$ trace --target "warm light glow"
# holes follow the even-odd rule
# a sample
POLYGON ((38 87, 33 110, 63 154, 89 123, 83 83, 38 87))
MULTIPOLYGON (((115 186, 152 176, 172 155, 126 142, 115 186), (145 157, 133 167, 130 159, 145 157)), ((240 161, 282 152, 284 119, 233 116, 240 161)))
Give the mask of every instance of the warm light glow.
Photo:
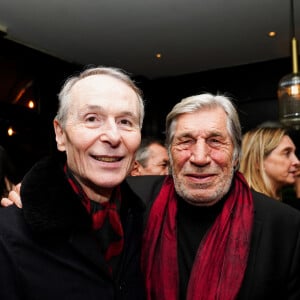
POLYGON ((29 100, 27 104, 27 107, 31 109, 35 108, 35 102, 33 100, 29 100))
POLYGON ((279 83, 278 89, 279 111, 279 120, 284 126, 292 128, 299 130, 300 128, 300 74, 296 73, 290 73, 282 78, 279 83))
POLYGON ((24 94, 25 94, 26 90, 25 88, 22 88, 18 93, 16 97, 14 102, 18 102, 24 94))
POLYGON ((157 53, 156 56, 157 60, 158 59, 162 58, 162 54, 161 53, 157 53))
POLYGON ((19 102, 23 96, 27 91, 28 89, 32 87, 33 83, 33 80, 31 80, 28 82, 20 89, 15 98, 13 101, 14 104, 19 102))
POLYGON ((11 136, 15 134, 15 132, 13 128, 11 127, 9 127, 7 131, 8 136, 11 136))
POLYGON ((298 84, 296 85, 292 85, 290 88, 290 95, 293 96, 300 95, 300 85, 298 84))
POLYGON ((275 37, 277 33, 274 31, 270 31, 268 34, 269 37, 275 37))

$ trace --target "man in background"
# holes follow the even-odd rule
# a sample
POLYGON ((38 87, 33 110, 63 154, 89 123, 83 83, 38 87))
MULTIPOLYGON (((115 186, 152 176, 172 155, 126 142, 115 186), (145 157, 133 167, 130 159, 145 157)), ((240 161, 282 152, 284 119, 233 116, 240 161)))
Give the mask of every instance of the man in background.
POLYGON ((167 150, 165 146, 161 140, 151 137, 146 137, 142 139, 141 144, 139 148, 136 153, 136 156, 133 168, 131 172, 131 176, 152 175, 168 175, 169 160, 167 150))

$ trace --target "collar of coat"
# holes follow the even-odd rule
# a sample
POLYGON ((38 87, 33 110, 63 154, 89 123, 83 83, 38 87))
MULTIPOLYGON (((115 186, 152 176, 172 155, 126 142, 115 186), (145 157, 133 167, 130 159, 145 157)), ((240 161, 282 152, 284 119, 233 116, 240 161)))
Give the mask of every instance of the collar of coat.
MULTIPOLYGON (((22 181, 21 192, 21 197, 23 205, 23 212, 26 223, 30 226, 32 230, 36 233, 45 235, 53 233, 58 234, 67 234, 74 230, 82 230, 86 231, 91 229, 91 219, 79 198, 73 190, 68 181, 63 170, 63 163, 55 157, 44 159, 35 164, 32 168, 24 177, 22 181)), ((140 214, 144 211, 145 207, 144 203, 134 193, 125 181, 121 185, 122 203, 121 214, 129 210, 140 214)))

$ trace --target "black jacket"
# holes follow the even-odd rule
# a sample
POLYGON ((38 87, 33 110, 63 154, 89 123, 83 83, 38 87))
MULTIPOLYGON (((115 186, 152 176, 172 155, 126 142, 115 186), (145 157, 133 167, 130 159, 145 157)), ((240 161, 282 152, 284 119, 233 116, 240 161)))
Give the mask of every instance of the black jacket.
MULTIPOLYGON (((246 272, 238 298, 238 300, 264 300, 268 299, 277 300, 300 300, 300 213, 293 208, 276 200, 269 198, 262 194, 252 191, 254 202, 254 224, 249 256, 246 272)), ((141 176, 136 178, 128 178, 128 182, 138 195, 147 202, 147 211, 149 212, 152 204, 160 190, 164 177, 160 176, 141 176)))
POLYGON ((143 279, 140 270, 140 251, 142 228, 142 216, 145 205, 132 192, 126 183, 121 185, 122 197, 121 215, 125 238, 124 252, 121 261, 118 274, 112 279, 93 233, 89 216, 78 198, 66 180, 62 167, 54 161, 44 160, 33 167, 23 180, 21 195, 24 209, 19 209, 14 206, 0 210, 0 299, 56 300, 80 300, 103 299, 107 300, 124 299, 144 299, 143 279))

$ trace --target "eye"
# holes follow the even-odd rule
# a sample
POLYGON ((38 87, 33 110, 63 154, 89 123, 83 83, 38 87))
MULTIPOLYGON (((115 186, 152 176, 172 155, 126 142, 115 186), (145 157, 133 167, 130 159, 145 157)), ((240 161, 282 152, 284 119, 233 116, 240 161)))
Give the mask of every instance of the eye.
POLYGON ((84 118, 84 122, 86 126, 93 128, 99 127, 101 124, 101 117, 100 119, 99 115, 95 114, 87 114, 84 118))
POLYGON ((116 121, 118 125, 119 126, 124 129, 138 129, 139 127, 139 120, 134 115, 128 114, 129 115, 121 116, 121 117, 116 120, 118 121, 116 121))
POLYGON ((221 138, 217 137, 212 137, 208 139, 207 142, 208 144, 214 147, 216 147, 222 144, 222 142, 221 138))
POLYGON ((164 161, 164 162, 159 163, 158 165, 164 167, 165 167, 169 164, 168 163, 164 161))
POLYGON ((180 138, 176 140, 174 140, 174 146, 180 149, 184 149, 183 150, 188 148, 194 143, 194 139, 193 139, 189 137, 183 137, 181 138, 180 138))
POLYGON ((284 152, 284 154, 286 157, 290 157, 290 156, 292 152, 292 151, 287 150, 287 151, 284 152))
POLYGON ((119 121, 121 122, 120 123, 123 125, 129 126, 133 126, 133 122, 131 120, 127 119, 123 119, 119 121))
POLYGON ((213 143, 220 143, 220 141, 216 138, 212 138, 208 140, 210 141, 208 142, 213 143))
POLYGON ((96 120, 96 116, 94 115, 90 115, 86 117, 85 120, 87 122, 95 122, 96 120))
POLYGON ((178 144, 190 144, 194 141, 192 140, 194 139, 187 137, 183 138, 178 140, 178 144))
POLYGON ((161 164, 161 165, 163 168, 167 168, 169 164, 166 162, 164 163, 161 164))

